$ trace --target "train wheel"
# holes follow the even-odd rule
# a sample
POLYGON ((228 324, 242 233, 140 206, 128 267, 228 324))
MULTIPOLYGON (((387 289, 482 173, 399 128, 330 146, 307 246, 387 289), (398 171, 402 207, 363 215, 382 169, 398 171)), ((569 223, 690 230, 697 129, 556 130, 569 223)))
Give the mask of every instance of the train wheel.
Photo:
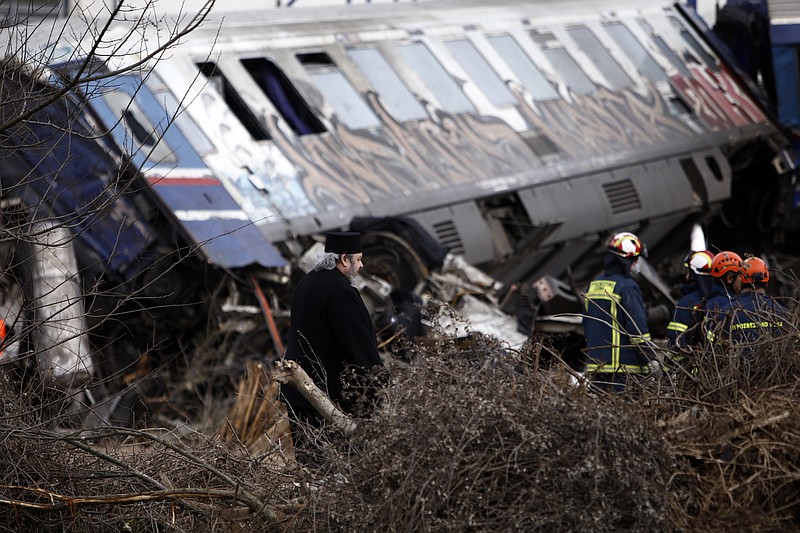
POLYGON ((420 257, 407 242, 393 233, 383 232, 372 232, 364 235, 363 239, 364 259, 364 271, 369 274, 383 279, 399 290, 413 291, 420 281, 426 279, 429 275, 428 269, 420 257))

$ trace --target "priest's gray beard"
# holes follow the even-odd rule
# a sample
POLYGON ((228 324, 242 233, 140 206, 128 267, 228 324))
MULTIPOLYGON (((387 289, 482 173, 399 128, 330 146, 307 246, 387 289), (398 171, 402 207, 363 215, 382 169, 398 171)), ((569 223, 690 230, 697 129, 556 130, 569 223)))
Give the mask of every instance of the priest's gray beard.
POLYGON ((343 272, 351 285, 355 285, 355 283, 358 273, 358 268, 355 262, 351 262, 350 266, 343 272))

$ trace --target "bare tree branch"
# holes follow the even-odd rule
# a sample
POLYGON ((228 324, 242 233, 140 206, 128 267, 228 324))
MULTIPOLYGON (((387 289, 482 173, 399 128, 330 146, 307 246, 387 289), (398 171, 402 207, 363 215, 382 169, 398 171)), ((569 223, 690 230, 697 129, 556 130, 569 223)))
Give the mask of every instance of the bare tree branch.
POLYGON ((300 392, 307 401, 322 415, 324 419, 347 435, 352 434, 358 425, 334 405, 330 399, 313 381, 302 368, 295 361, 287 360, 275 361, 275 370, 272 375, 273 379, 281 383, 290 385, 300 392))

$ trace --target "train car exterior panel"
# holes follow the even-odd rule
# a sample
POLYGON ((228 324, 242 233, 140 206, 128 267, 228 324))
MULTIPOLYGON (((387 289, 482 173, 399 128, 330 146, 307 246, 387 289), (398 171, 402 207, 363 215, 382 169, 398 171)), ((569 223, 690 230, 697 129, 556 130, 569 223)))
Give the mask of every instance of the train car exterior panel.
MULTIPOLYGON (((265 95, 259 95, 241 67, 242 57, 252 58, 257 49, 218 62, 243 99, 266 119, 272 138, 258 143, 274 146, 294 170, 281 181, 295 183, 305 202, 286 199, 274 204, 281 213, 270 222, 298 232, 316 231, 345 220, 331 213, 345 209, 349 215, 395 215, 460 199, 457 192, 472 183, 514 176, 520 188, 538 169, 576 160, 596 168, 598 158, 622 158, 625 152, 641 155, 640 148, 664 148, 696 134, 699 123, 705 132, 739 126, 763 119, 743 94, 732 92, 735 105, 710 107, 705 102, 714 100, 709 78, 730 91, 725 74, 709 69, 690 71, 691 81, 674 72, 670 87, 693 110, 698 110, 697 123, 674 111, 662 91, 642 76, 634 73, 633 63, 607 33, 597 37, 612 58, 624 66, 620 78, 637 81, 630 91, 606 79, 596 70, 588 69, 593 88, 584 95, 572 93, 557 81, 562 98, 539 101, 512 79, 507 88, 515 99, 515 114, 523 118, 524 126, 502 119, 509 113, 490 112, 491 102, 483 97, 451 54, 445 51, 447 43, 470 42, 476 53, 497 60, 500 55, 488 51, 490 41, 483 33, 464 32, 454 41, 455 27, 449 26, 428 36, 372 47, 347 33, 347 49, 329 40, 299 37, 289 41, 297 50, 271 50, 268 56, 294 83, 303 100, 321 117, 327 131, 316 135, 295 135, 265 95), (432 102, 420 101, 419 108, 427 110, 430 118, 400 122, 349 60, 353 50, 394 50, 385 63, 417 93, 424 83, 408 74, 414 68, 398 68, 402 61, 397 46, 423 46, 447 72, 462 81, 475 112, 447 113, 429 90, 432 102), (359 122, 344 120, 314 83, 313 70, 321 68, 360 95, 368 115, 359 122), (299 64, 298 57, 319 56, 310 75, 308 65, 299 64), (435 194, 442 189, 454 195, 435 194)), ((549 50, 573 54, 584 68, 595 61, 576 49, 574 33, 602 34, 603 25, 557 27, 550 33, 537 29, 536 38, 549 50)), ((670 17, 656 17, 649 29, 661 28, 681 54, 699 54, 681 35, 670 17)), ((652 63, 669 66, 669 60, 655 52, 659 47, 650 42, 642 46, 652 63)), ((632 36, 642 38, 642 23, 624 21, 632 36)), ((492 39, 507 36, 494 23, 492 39)), ((542 70, 558 74, 558 69, 552 63, 542 70)), ((269 183, 278 177, 255 176, 269 183)), ((508 64, 496 70, 509 75, 508 64)), ((472 189, 460 198, 477 194, 472 189)), ((520 27, 514 29, 519 41, 520 27)))
MULTIPOLYGON (((140 91, 131 78, 90 102, 100 120, 155 184, 172 177, 204 175, 219 182, 220 188, 187 187, 185 199, 198 193, 195 212, 181 208, 170 188, 153 186, 196 242, 243 238, 255 227, 267 241, 275 243, 347 226, 352 218, 412 216, 473 263, 500 262, 530 245, 521 228, 548 228, 533 239, 552 250, 562 243, 676 214, 685 219, 713 210, 731 195, 733 175, 727 158, 740 146, 776 134, 766 115, 673 6, 641 9, 624 1, 614 12, 589 9, 590 4, 575 1, 572 9, 512 1, 485 12, 470 4, 432 3, 417 11, 408 9, 348 10, 346 21, 339 10, 322 11, 318 19, 281 13, 276 17, 226 21, 223 26, 199 30, 168 58, 154 65, 140 91), (115 104, 114 93, 134 95, 134 113, 115 104), (164 142, 155 145, 140 130, 153 126, 164 142), (175 117, 173 127, 158 129, 168 117, 175 117), (234 220, 250 229, 232 233, 234 220), (502 218, 509 211, 517 227, 502 218)), ((217 252, 207 249, 210 262, 225 264, 217 252)), ((274 254, 252 259, 263 264, 274 254)))

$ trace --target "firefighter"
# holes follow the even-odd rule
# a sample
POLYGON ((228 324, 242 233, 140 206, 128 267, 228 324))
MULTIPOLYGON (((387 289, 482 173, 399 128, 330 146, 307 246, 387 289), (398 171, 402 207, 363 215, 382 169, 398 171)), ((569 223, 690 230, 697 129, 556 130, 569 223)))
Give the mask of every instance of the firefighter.
POLYGON ((711 267, 711 275, 715 281, 704 305, 703 312, 704 329, 707 340, 713 343, 718 341, 718 334, 726 329, 726 323, 729 323, 733 307, 738 297, 738 278, 742 270, 742 259, 737 253, 730 251, 721 251, 714 256, 711 267))
POLYGON ((749 257, 743 261, 742 271, 737 279, 741 285, 741 290, 732 314, 730 332, 732 345, 742 348, 742 356, 751 356, 759 341, 765 336, 772 338, 779 335, 786 330, 786 325, 788 318, 788 310, 766 293, 766 288, 770 278, 770 272, 765 262, 760 257, 749 257))
POLYGON ((651 342, 647 322, 647 317, 641 290, 633 276, 638 273, 640 256, 646 257, 646 251, 640 240, 635 234, 624 232, 613 236, 607 246, 603 273, 592 281, 585 296, 585 313, 583 317, 583 325, 586 343, 586 372, 593 386, 601 390, 623 391, 631 376, 645 376, 660 371, 660 366, 651 342))
POLYGON ((708 311, 721 310, 723 311, 730 308, 738 293, 737 288, 737 281, 742 269, 743 262, 741 258, 737 253, 730 251, 723 251, 716 254, 712 260, 711 271, 711 275, 715 281, 708 296, 705 307, 708 311))
POLYGON ((714 254, 707 250, 692 251, 686 256, 683 263, 686 270, 686 281, 681 289, 682 296, 675 305, 672 320, 668 325, 667 338, 672 361, 681 365, 684 357, 680 349, 697 345, 702 339, 699 333, 699 324, 702 318, 700 312, 713 285, 711 271, 714 254))

